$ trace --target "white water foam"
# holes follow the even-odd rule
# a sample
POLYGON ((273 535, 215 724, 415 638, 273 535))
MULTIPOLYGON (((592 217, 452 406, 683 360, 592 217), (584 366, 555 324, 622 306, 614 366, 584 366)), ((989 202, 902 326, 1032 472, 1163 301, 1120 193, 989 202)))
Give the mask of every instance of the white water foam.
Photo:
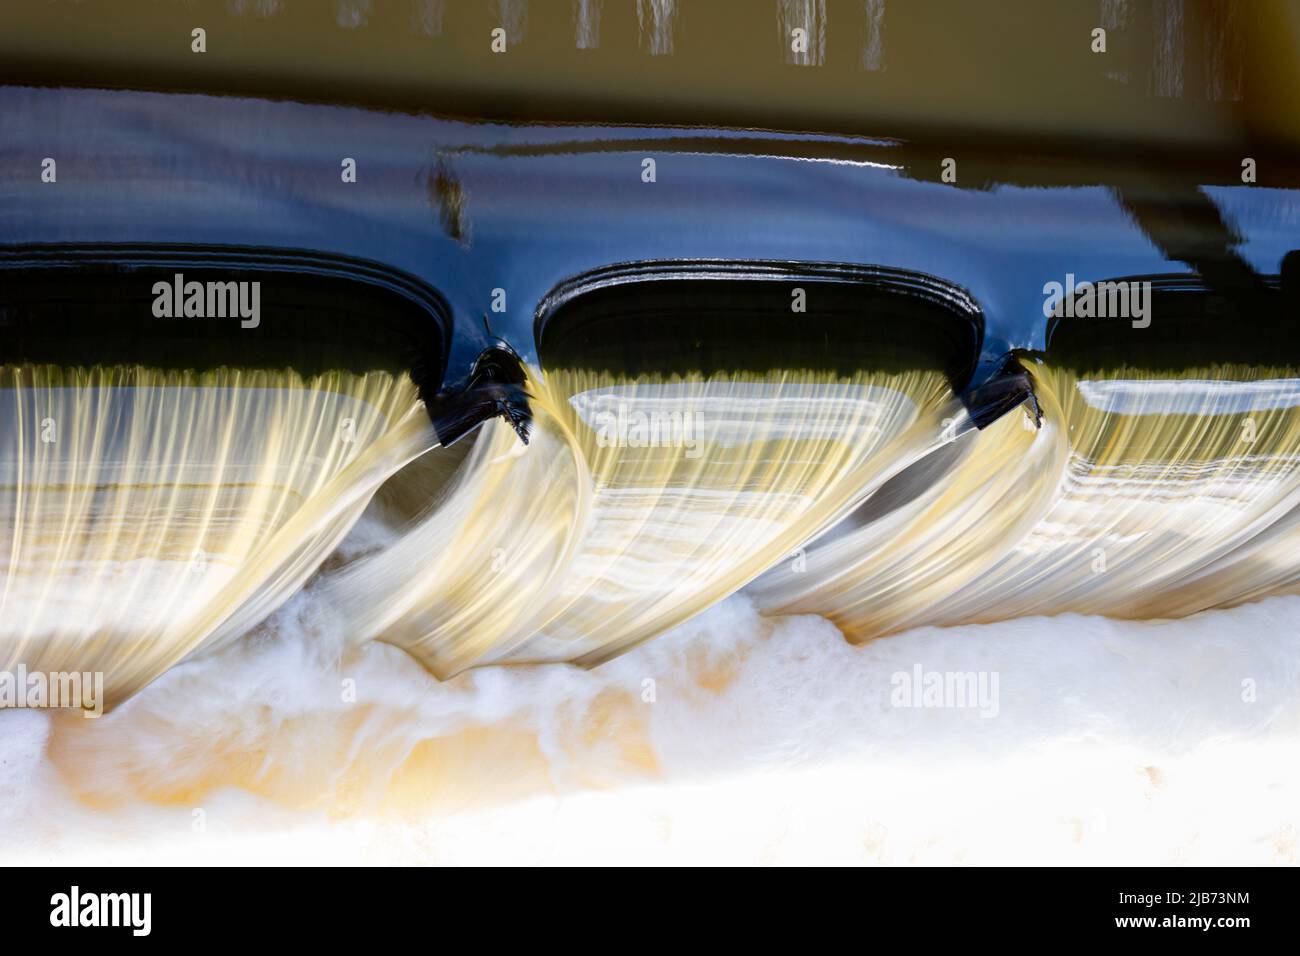
POLYGON ((565 665, 483 668, 441 684, 401 651, 378 643, 356 649, 332 626, 330 609, 310 588, 238 645, 179 666, 99 721, 38 712, 0 711, 0 858, 7 862, 95 863, 592 862, 1097 863, 1295 863, 1300 838, 1300 597, 1283 597, 1175 622, 1126 622, 1068 615, 944 629, 925 627, 863 646, 848 645, 831 622, 815 617, 762 618, 745 596, 734 596, 673 632, 591 672, 565 665), (976 708, 893 707, 894 675, 915 671, 996 672, 997 716, 982 716, 976 708))

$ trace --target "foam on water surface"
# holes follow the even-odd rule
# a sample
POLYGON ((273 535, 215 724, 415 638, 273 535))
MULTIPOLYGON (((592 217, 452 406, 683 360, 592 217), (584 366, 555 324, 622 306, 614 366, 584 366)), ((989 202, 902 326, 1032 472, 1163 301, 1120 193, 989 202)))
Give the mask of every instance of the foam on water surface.
POLYGON ((708 861, 1294 863, 1300 842, 1300 598, 1283 597, 1175 622, 1124 622, 1072 615, 949 628, 921 628, 863 646, 850 645, 830 622, 813 616, 764 618, 744 596, 732 597, 667 635, 591 671, 562 664, 486 667, 440 683, 396 647, 348 642, 319 596, 308 590, 255 633, 215 655, 177 666, 122 707, 98 720, 31 712, 0 712, 5 782, 3 829, 8 860, 244 862, 708 861), (898 677, 924 670, 997 674, 996 716, 974 707, 898 707, 898 677))

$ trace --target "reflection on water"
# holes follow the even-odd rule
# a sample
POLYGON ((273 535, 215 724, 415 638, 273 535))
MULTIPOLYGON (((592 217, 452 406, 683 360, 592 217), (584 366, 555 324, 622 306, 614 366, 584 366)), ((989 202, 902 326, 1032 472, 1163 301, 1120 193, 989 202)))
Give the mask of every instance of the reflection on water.
POLYGON ((642 48, 655 57, 674 53, 674 40, 677 0, 637 0, 637 19, 642 48))
POLYGON ((861 61, 863 69, 870 71, 881 71, 885 69, 885 54, 884 43, 886 0, 864 0, 864 32, 861 61))
POLYGON ((798 65, 822 65, 826 57, 827 23, 826 0, 778 0, 777 18, 779 39, 782 45, 786 62, 798 65))
POLYGON ((372 0, 336 0, 335 6, 337 23, 341 28, 351 29, 367 26, 372 10, 372 0))
POLYGON ((1150 90, 1153 96, 1177 98, 1183 96, 1185 47, 1184 32, 1184 0, 1154 0, 1154 26, 1153 59, 1150 77, 1150 90))
POLYGON ((412 0, 411 5, 410 24, 413 31, 425 37, 432 38, 440 37, 443 32, 443 26, 445 11, 445 0, 412 0))
MULTIPOLYGON (((1250 128, 1294 141, 1295 121, 1285 95, 1293 86, 1297 26, 1280 5, 1246 0, 1095 0, 1073 3, 853 0, 713 0, 685 5, 678 0, 547 0, 392 1, 354 0, 291 4, 278 0, 119 0, 115 4, 47 3, 8 4, 0 34, 0 82, 185 89, 368 104, 510 120, 715 125, 723 115, 739 126, 932 137, 938 129, 949 144, 965 130, 1085 143, 1090 139, 1213 143, 1238 149, 1250 128), (185 39, 196 24, 208 29, 209 53, 196 58, 185 39), (1107 30, 1106 53, 1091 52, 1092 30, 1107 30), (506 30, 507 50, 493 52, 492 30, 506 30), (890 62, 907 66, 906 74, 885 69, 890 62), (790 65, 813 68, 794 78, 790 65)), ((972 149, 989 146, 985 135, 964 144, 972 149)))
POLYGON ((528 24, 528 0, 493 0, 492 5, 499 26, 504 29, 511 45, 521 43, 526 39, 528 24))
POLYGON ((573 15, 575 31, 575 45, 578 49, 587 50, 597 49, 600 44, 600 22, 603 0, 573 0, 573 15))

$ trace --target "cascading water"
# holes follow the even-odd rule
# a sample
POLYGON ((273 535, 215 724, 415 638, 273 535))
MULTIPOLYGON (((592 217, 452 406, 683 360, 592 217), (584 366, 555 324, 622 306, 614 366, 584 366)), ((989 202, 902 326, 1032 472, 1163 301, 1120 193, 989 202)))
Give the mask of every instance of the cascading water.
MULTIPOLYGON (((830 834, 863 827, 866 859, 915 860, 916 846, 947 847, 940 829, 898 832, 919 803, 939 829, 950 810, 919 789, 907 764, 914 745, 956 767, 995 746, 960 723, 964 711, 913 712, 886 698, 899 675, 937 661, 1020 676, 988 701, 1007 741, 1040 735, 1053 692, 1070 702, 1050 733, 1136 748, 1137 760, 1204 782, 1218 765, 1196 756, 1172 764, 1164 750, 1250 736, 1258 727, 1230 708, 1217 721, 1186 714, 1173 690, 1130 714, 1131 736, 1100 728, 1084 701, 1106 696, 1109 654, 1212 697, 1243 672, 1285 681, 1287 642, 1253 650, 1223 633, 1279 625, 1293 606, 1268 603, 1185 627, 1172 657, 1159 652, 1175 635, 1158 624, 1086 622, 1053 635, 1040 619, 1002 620, 1058 610, 1132 617, 1177 616, 1291 589, 1295 577, 1288 550, 1295 506, 1295 377, 1289 370, 1226 365, 1179 371, 1080 372, 1021 357, 1034 391, 990 422, 955 399, 943 372, 784 370, 630 375, 563 367, 528 371, 529 443, 502 420, 441 448, 415 386, 401 374, 6 367, 4 649, 10 668, 103 670, 114 711, 98 722, 60 713, 12 730, 3 756, 14 775, 13 815, 39 796, 86 829, 168 826, 197 807, 255 829, 289 810, 312 822, 311 846, 370 846, 366 820, 439 828, 416 859, 454 859, 455 827, 503 827, 525 846, 540 799, 643 784, 651 818, 694 827, 697 782, 722 769, 762 794, 736 824, 757 837, 790 801, 820 807, 830 834), (834 762, 852 752, 889 781, 891 831, 827 792, 859 793, 870 783, 834 762), (815 753, 831 761, 815 775, 798 768, 815 753), (901 642, 870 640, 912 628, 901 642)), ((1052 805, 1117 803, 1125 791, 1083 751, 1022 767, 1026 786, 1045 776, 1062 782, 1052 805)), ((1038 819, 1029 799, 980 811, 1006 828, 1038 819)), ((1047 819, 1015 857, 1030 860, 1055 838, 1047 819)), ((1146 843, 1119 830, 1111 854, 1146 843)), ((1236 829, 1219 827, 1210 836, 1241 842, 1236 829)), ((616 811, 590 796, 595 817, 616 811)), ((570 828, 579 846, 592 821, 570 828)), ((1284 741, 1271 763, 1290 765, 1284 741)), ((1300 786, 1281 773, 1280 794, 1300 786)))
POLYGON ((357 638, 384 638, 405 647, 443 676, 475 664, 504 661, 599 661, 656 635, 720 600, 841 517, 884 479, 944 441, 945 421, 958 413, 940 373, 832 375, 791 369, 768 374, 690 375, 670 380, 621 379, 585 371, 553 370, 531 382, 535 435, 526 449, 501 423, 479 440, 452 490, 392 548, 342 571, 326 588, 357 638))
POLYGON ((1053 500, 1065 460, 1063 426, 1051 393, 1037 393, 1035 410, 1024 404, 981 431, 970 430, 907 471, 823 539, 810 544, 800 565, 778 564, 747 589, 761 607, 770 613, 818 613, 829 617, 851 637, 864 640, 928 622, 961 586, 978 583, 1007 547, 1020 540, 1053 500))
POLYGON ((1177 617, 1286 590, 1296 578, 1292 560, 1285 557, 1300 489, 1295 467, 1300 445, 1294 372, 1288 369, 1223 365, 1170 373, 1120 369, 1106 374, 1083 374, 1045 367, 1035 371, 1043 392, 1053 394, 1071 451, 1050 508, 979 584, 954 594, 934 616, 935 622, 999 619, 1014 615, 1068 611, 1145 618, 1177 617))
POLYGON ((165 372, 139 367, 75 369, 44 366, 0 366, 0 637, 0 662, 7 670, 102 671, 110 701, 121 701, 191 652, 237 637, 290 597, 338 544, 384 478, 435 442, 410 379, 382 373, 361 375, 223 370, 200 373, 165 372))
POLYGON ((774 4, 565 1, 558 12, 524 1, 299 4, 189 0, 170 16, 127 0, 80 10, 12 3, 0 42, 0 581, 0 837, 8 858, 173 859, 539 859, 957 862, 1296 862, 1300 784, 1299 380, 1294 331, 1299 278, 1293 17, 1278 3, 937 4, 779 0, 774 4), (103 675, 107 713, 12 698, 21 674, 57 680, 71 672, 103 675))
POLYGON ((558 369, 529 379, 535 426, 527 446, 501 421, 455 449, 439 449, 412 385, 397 376, 251 372, 165 373, 136 368, 5 367, 0 399, 8 426, 4 464, 3 647, 10 667, 105 672, 111 701, 120 701, 193 652, 213 649, 250 628, 297 590, 337 546, 375 493, 397 536, 327 574, 317 590, 354 641, 379 639, 406 649, 443 677, 489 662, 601 661, 669 629, 743 587, 766 612, 826 615, 857 640, 929 623, 958 624, 1065 611, 1127 617, 1173 617, 1288 590, 1297 576, 1287 556, 1296 519, 1296 380, 1285 371, 1222 365, 1174 376, 1134 371, 1085 375, 1037 364, 1033 369, 1040 423, 1027 405, 977 431, 938 373, 851 375, 793 371, 632 378, 558 369))
POLYGON ((1039 364, 1033 371, 1045 424, 1037 433, 1022 430, 1013 415, 968 438, 969 449, 910 502, 884 514, 864 516, 853 529, 809 549, 809 574, 800 577, 775 568, 750 589, 769 611, 826 613, 851 636, 866 639, 921 624, 988 622, 1024 615, 1072 612, 1134 618, 1178 617, 1290 590, 1296 579, 1292 552, 1297 500, 1296 456, 1300 451, 1295 380, 1288 369, 1226 365, 1164 373, 1133 369, 1087 375, 1039 364))

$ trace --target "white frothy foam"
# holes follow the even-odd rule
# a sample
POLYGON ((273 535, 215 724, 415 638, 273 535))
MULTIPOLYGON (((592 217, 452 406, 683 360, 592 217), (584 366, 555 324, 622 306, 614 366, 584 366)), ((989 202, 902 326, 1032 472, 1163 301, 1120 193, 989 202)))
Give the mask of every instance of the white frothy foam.
POLYGON ((483 668, 441 684, 401 651, 378 643, 354 649, 332 624, 329 607, 308 589, 254 634, 215 655, 182 664, 100 721, 28 712, 0 712, 0 856, 8 862, 526 862, 1245 863, 1296 862, 1300 829, 1300 597, 1284 597, 1176 622, 1128 622, 1073 616, 910 632, 855 648, 821 617, 762 618, 745 596, 735 596, 673 632, 591 672, 565 665, 483 668), (895 674, 923 671, 997 673, 997 716, 971 708, 894 706, 895 674))

